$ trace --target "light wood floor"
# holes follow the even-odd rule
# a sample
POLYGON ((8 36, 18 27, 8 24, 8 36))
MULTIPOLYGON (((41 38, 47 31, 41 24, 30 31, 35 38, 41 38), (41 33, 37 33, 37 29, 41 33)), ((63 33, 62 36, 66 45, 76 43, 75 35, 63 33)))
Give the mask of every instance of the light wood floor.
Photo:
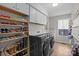
POLYGON ((72 54, 71 53, 71 49, 69 45, 60 43, 55 43, 53 48, 53 52, 52 52, 51 56, 71 56, 72 54))

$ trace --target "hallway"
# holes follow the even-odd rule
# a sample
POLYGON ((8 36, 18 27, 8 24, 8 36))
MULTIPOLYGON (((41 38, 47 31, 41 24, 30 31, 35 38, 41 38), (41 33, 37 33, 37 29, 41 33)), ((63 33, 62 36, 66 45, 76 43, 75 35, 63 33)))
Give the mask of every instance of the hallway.
POLYGON ((51 56, 71 56, 71 50, 70 46, 66 45, 68 44, 59 43, 55 43, 53 48, 53 52, 52 52, 51 56))

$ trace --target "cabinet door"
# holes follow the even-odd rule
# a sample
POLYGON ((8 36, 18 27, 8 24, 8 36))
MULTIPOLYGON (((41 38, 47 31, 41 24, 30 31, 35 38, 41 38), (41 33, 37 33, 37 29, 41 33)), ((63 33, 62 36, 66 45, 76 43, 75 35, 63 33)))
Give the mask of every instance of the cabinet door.
POLYGON ((42 18, 41 22, 42 24, 46 24, 47 23, 47 19, 46 18, 48 17, 42 14, 41 17, 42 18))
POLYGON ((37 23, 42 24, 42 16, 40 12, 38 10, 37 12, 37 23))
POLYGON ((47 20, 47 16, 43 15, 43 24, 45 24, 46 26, 47 20))
POLYGON ((41 23, 44 24, 45 20, 44 22, 44 17, 42 13, 41 16, 41 23))
POLYGON ((17 10, 21 12, 29 15, 29 5, 25 3, 17 3, 17 10))
POLYGON ((30 7, 30 22, 38 23, 37 22, 37 15, 38 15, 36 10, 34 8, 30 7))
POLYGON ((12 9, 17 10, 16 5, 18 4, 14 3, 0 3, 0 5, 2 5, 12 9))
POLYGON ((42 13, 31 7, 30 8, 30 22, 32 22, 40 24, 46 24, 46 16, 42 14, 42 13))

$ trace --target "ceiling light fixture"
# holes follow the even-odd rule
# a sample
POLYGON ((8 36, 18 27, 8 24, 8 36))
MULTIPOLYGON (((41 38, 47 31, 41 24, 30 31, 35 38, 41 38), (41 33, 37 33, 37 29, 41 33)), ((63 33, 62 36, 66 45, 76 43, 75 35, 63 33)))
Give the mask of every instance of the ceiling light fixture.
POLYGON ((58 6, 58 3, 54 3, 52 4, 53 6, 54 7, 58 6))

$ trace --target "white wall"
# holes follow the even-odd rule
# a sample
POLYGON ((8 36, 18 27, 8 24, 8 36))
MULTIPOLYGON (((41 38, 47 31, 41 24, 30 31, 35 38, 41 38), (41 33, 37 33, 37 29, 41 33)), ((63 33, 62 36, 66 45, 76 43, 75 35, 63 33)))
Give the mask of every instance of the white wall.
POLYGON ((49 17, 49 32, 53 34, 55 38, 56 41, 61 41, 66 42, 65 39, 66 41, 66 37, 64 38, 65 37, 60 37, 58 34, 58 28, 57 30, 58 26, 58 20, 67 19, 71 20, 71 14, 65 14, 67 15, 62 15, 53 17, 49 17), (64 40, 63 41, 63 39, 64 39, 64 40))
POLYGON ((65 14, 67 15, 62 15, 53 17, 49 17, 49 31, 53 33, 55 32, 58 27, 58 20, 67 19, 71 20, 71 15, 69 14, 65 14))
POLYGON ((74 40, 78 41, 79 44, 79 15, 76 19, 72 20, 73 22, 72 28, 72 32, 73 36, 77 39, 74 40))
POLYGON ((72 12, 72 34, 76 39, 75 40, 77 44, 78 43, 79 44, 79 3, 75 3, 77 4, 74 4, 72 12), (78 41, 78 42, 77 42, 77 41, 78 41))
POLYGON ((75 20, 75 17, 76 19, 79 13, 79 3, 77 3, 73 5, 72 14, 72 20, 75 20))

